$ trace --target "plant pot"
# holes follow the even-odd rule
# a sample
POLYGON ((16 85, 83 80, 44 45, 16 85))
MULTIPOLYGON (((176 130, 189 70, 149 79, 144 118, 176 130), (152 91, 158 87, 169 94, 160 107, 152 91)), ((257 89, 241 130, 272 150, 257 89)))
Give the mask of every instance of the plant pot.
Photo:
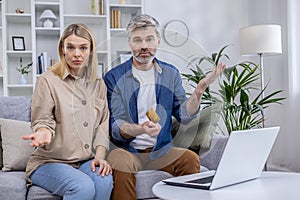
POLYGON ((27 80, 25 75, 23 74, 21 74, 19 80, 19 84, 23 84, 21 85, 27 84, 27 80))

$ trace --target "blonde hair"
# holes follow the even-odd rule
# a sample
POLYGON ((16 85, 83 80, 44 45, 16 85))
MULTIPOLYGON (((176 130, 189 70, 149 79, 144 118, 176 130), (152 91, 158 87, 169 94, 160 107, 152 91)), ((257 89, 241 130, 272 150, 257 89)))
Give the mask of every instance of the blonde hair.
POLYGON ((69 67, 65 59, 64 52, 63 53, 64 43, 65 39, 71 35, 75 35, 79 37, 81 37, 89 41, 90 43, 90 54, 87 68, 86 79, 87 82, 95 81, 97 76, 98 59, 97 57, 95 40, 91 32, 87 26, 83 24, 79 23, 75 23, 77 24, 72 24, 67 27, 60 38, 58 46, 59 60, 56 64, 51 67, 50 70, 55 74, 61 78, 63 77, 65 68, 69 69, 69 67))

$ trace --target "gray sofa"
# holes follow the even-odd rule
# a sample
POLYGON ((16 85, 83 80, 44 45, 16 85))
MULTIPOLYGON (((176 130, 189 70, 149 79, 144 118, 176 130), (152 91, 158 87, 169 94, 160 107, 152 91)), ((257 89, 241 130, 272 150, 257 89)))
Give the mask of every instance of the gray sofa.
MULTIPOLYGON (((62 199, 61 197, 53 195, 49 192, 37 186, 33 186, 28 189, 26 187, 25 174, 24 170, 30 154, 32 150, 26 141, 22 141, 21 136, 23 134, 27 134, 30 123, 30 104, 31 100, 29 97, 19 96, 8 97, 0 96, 0 125, 1 143, 0 147, 1 153, 0 157, 2 170, 0 170, 0 199, 11 200, 41 200, 45 199, 49 200, 62 199)), ((208 169, 216 169, 219 160, 225 146, 227 140, 226 136, 212 134, 210 144, 210 148, 202 149, 199 154, 201 161, 201 171, 204 171, 208 169)), ((156 198, 152 192, 152 186, 156 183, 166 178, 173 177, 169 174, 162 171, 150 171, 142 171, 136 174, 137 182, 137 195, 138 199, 147 199, 156 198)))

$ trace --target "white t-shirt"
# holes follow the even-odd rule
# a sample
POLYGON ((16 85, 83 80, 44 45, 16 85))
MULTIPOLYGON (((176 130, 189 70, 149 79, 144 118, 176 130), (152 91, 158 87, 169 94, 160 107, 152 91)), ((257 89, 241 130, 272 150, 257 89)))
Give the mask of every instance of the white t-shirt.
MULTIPOLYGON (((146 112, 152 107, 155 111, 156 107, 156 103, 155 84, 154 67, 147 71, 140 70, 136 68, 133 65, 132 69, 133 75, 139 82, 140 86, 139 92, 137 100, 138 118, 138 123, 141 124, 149 120, 146 115, 146 112)), ((157 137, 152 137, 145 133, 136 137, 136 139, 131 142, 131 146, 137 149, 145 149, 149 147, 153 147, 155 145, 157 137)))

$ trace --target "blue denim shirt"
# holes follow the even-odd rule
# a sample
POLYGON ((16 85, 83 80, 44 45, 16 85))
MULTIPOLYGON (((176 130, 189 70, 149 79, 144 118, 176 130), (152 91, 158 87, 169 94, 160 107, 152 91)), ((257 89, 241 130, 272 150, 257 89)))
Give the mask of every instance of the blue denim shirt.
MULTIPOLYGON (((159 124, 160 124, 162 128, 157 138, 157 143, 150 154, 150 158, 153 159, 160 157, 167 153, 172 146, 171 125, 172 127, 172 115, 180 122, 186 124, 196 117, 196 115, 190 116, 186 108, 186 103, 187 99, 185 91, 182 85, 182 81, 178 69, 171 65, 155 58, 155 78, 156 84, 155 88, 157 105, 156 107, 156 111, 160 118, 159 124)), ((130 146, 130 142, 136 138, 125 139, 120 134, 120 127, 125 122, 139 124, 138 119, 137 100, 140 84, 134 77, 132 73, 132 58, 107 72, 104 78, 107 88, 108 102, 110 113, 110 133, 112 142, 119 147, 125 148, 131 152, 137 153, 136 149, 130 146)), ((198 110, 200 108, 194 108, 198 110)))

